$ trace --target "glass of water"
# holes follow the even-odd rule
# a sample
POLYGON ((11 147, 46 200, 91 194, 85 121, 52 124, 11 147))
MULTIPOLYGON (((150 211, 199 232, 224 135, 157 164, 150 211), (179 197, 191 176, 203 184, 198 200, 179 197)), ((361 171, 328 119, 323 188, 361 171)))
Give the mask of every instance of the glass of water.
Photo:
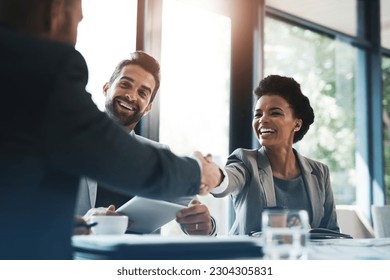
POLYGON ((265 209, 262 214, 262 231, 263 245, 264 259, 307 259, 307 253, 309 230, 308 215, 307 211, 303 210, 275 209, 265 209))

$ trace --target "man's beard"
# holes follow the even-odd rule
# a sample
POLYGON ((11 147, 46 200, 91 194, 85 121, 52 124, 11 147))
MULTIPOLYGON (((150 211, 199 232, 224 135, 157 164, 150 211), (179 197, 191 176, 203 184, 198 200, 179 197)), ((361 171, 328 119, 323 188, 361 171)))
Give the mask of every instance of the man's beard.
POLYGON ((106 112, 108 116, 119 124, 127 127, 133 124, 134 124, 138 123, 141 119, 143 117, 144 113, 139 111, 137 113, 130 116, 126 114, 122 114, 115 110, 113 103, 114 102, 110 102, 105 104, 106 112))

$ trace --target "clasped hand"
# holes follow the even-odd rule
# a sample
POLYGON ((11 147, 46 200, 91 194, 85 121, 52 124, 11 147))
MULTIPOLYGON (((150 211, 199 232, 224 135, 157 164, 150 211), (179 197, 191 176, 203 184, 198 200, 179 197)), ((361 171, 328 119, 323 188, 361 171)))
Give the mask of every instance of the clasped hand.
POLYGON ((202 171, 200 191, 199 194, 201 195, 205 195, 207 194, 215 188, 220 185, 223 179, 223 174, 219 167, 218 166, 213 160, 211 154, 206 154, 208 155, 204 156, 198 151, 193 152, 193 156, 197 158, 200 162, 202 166, 202 171))

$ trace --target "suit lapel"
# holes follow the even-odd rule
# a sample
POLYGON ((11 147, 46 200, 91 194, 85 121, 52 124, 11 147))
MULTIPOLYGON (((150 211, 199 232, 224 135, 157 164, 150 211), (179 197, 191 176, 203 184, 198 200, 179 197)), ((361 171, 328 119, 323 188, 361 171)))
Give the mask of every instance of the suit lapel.
POLYGON ((263 147, 258 150, 258 157, 257 162, 259 174, 260 187, 262 187, 264 192, 265 198, 266 207, 271 207, 276 206, 276 201, 274 185, 272 171, 270 163, 268 158, 263 147))
POLYGON ((319 224, 321 219, 322 215, 319 211, 315 211, 315 209, 318 209, 318 205, 322 205, 319 195, 318 188, 319 184, 317 174, 312 168, 307 159, 299 154, 295 149, 294 151, 298 160, 301 169, 302 175, 305 185, 309 199, 312 211, 313 219, 310 224, 314 225, 319 224))

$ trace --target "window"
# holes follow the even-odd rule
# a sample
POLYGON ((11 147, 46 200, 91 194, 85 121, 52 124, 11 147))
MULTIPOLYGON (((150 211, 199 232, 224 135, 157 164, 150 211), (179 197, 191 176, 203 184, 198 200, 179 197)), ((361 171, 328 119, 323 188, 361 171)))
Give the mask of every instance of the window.
POLYGON ((388 12, 390 8, 390 1, 386 0, 382 0, 380 1, 381 19, 381 43, 382 47, 389 49, 390 49, 390 15, 388 12))
POLYGON ((383 131, 384 137, 383 141, 384 155, 384 176, 385 186, 386 204, 390 204, 390 58, 385 56, 382 60, 383 80, 383 131))
MULTIPOLYGON (((200 7, 186 4, 182 1, 166 0, 163 4, 162 34, 161 70, 162 74, 160 96, 160 142, 169 145, 173 152, 180 155, 190 155, 195 149, 205 153, 211 152, 215 159, 223 165, 228 155, 229 121, 230 58, 230 18, 221 15, 200 7)), ((219 229, 218 234, 226 234, 228 227, 228 199, 214 198, 211 195, 199 198, 209 207, 210 212, 216 219, 219 229)), ((167 233, 165 228, 161 234, 167 233)), ((172 227, 168 234, 172 234, 172 227)))
POLYGON ((325 1, 321 0, 297 0, 293 1, 287 0, 266 0, 266 5, 298 17, 335 30, 352 36, 356 35, 357 27, 356 28, 357 18, 357 0, 345 0, 341 1, 337 0, 329 0, 325 1))
POLYGON ((326 163, 330 169, 332 186, 335 197, 336 204, 354 204, 356 199, 355 138, 355 88, 354 84, 356 52, 351 46, 307 30, 266 17, 265 26, 265 46, 264 50, 265 64, 264 75, 275 74, 290 76, 300 83, 304 94, 308 96, 315 113, 315 121, 303 139, 295 145, 298 151, 308 157, 326 163))
POLYGON ((85 0, 82 2, 83 14, 83 19, 79 25, 76 49, 85 57, 89 71, 89 79, 87 89, 92 95, 93 100, 102 111, 104 108, 103 84, 108 81, 116 66, 120 61, 128 57, 129 53, 135 50, 136 42, 137 0, 117 0, 113 1, 103 0, 85 0))

